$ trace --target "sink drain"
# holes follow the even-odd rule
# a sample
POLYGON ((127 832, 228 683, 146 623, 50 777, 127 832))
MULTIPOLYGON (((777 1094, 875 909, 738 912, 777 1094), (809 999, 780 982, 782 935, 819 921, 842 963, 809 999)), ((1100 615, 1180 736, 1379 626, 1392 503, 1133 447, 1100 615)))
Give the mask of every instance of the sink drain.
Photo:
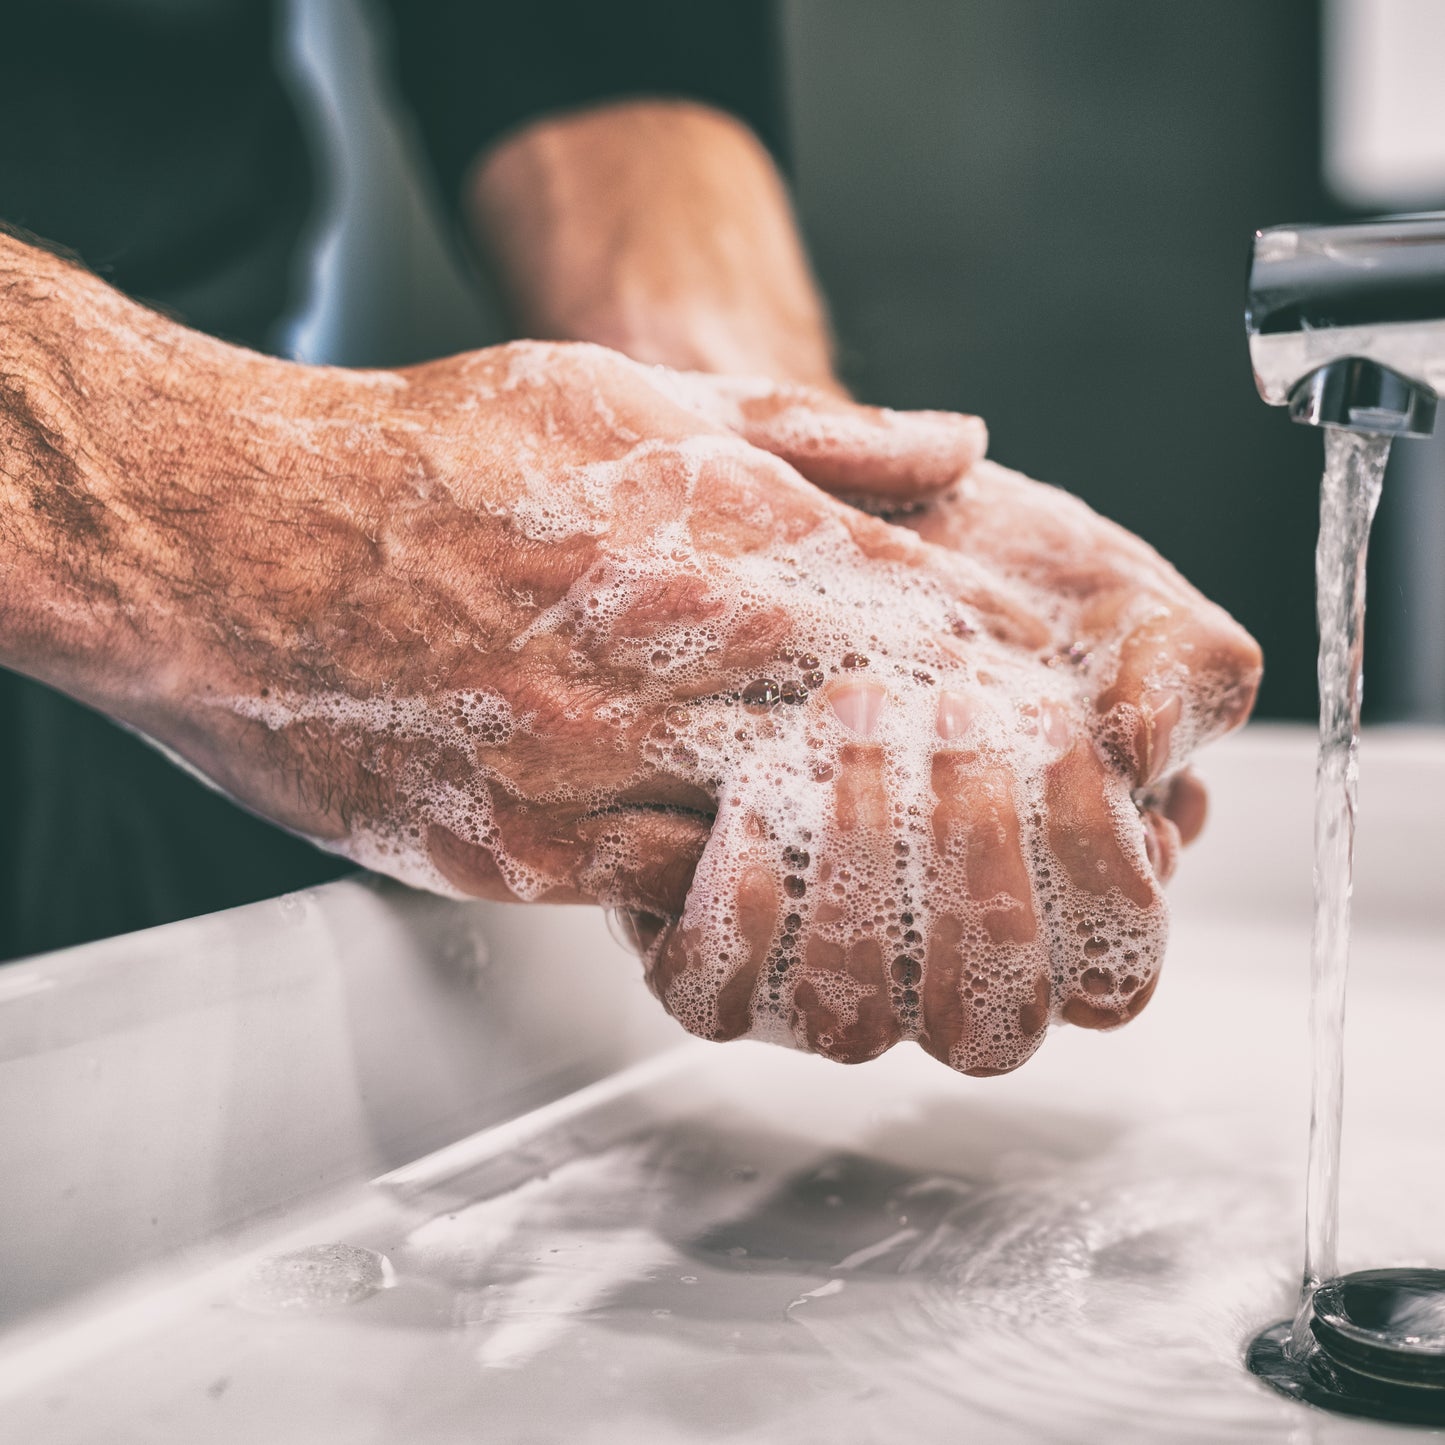
POLYGON ((1336 1412, 1407 1423, 1445 1425, 1445 1270, 1384 1269, 1363 1271, 1329 1280, 1315 1292, 1310 1328, 1315 1346, 1299 1360, 1285 1352, 1293 1322, 1281 1321, 1252 1340, 1246 1359, 1251 1371, 1284 1395, 1336 1412))

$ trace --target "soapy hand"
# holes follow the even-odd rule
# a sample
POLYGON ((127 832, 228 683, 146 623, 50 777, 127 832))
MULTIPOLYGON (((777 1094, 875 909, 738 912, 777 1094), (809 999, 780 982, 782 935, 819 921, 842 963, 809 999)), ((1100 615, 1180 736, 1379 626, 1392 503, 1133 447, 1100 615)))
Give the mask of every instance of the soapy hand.
POLYGON ((935 547, 911 552, 901 537, 823 514, 850 534, 847 548, 793 547, 800 575, 781 574, 789 624, 759 677, 786 700, 737 713, 740 682, 689 706, 689 725, 652 757, 655 767, 696 778, 715 820, 695 873, 702 828, 672 882, 692 892, 631 915, 654 989, 689 1027, 715 1038, 760 1032, 856 1061, 910 1036, 953 1065, 980 1073, 1015 1065, 1040 1041, 1049 1018, 1102 1027, 1132 1016, 1151 995, 1164 938, 1158 886, 1203 820, 1204 792, 1183 766, 1193 748, 1246 715, 1260 674, 1255 644, 1145 546, 1065 495, 984 463, 926 508, 876 426, 894 427, 917 480, 939 476, 917 465, 921 438, 899 419, 851 410, 833 368, 833 344, 779 178, 761 148, 731 120, 695 108, 639 101, 544 121, 503 142, 475 178, 473 217, 529 334, 592 340, 687 371, 652 374, 653 384, 688 409, 793 461, 819 486, 887 513, 935 547))
POLYGON ((870 411, 834 397, 644 368, 597 347, 523 343, 386 375, 310 371, 287 409, 311 460, 261 495, 234 493, 213 528, 234 543, 211 616, 192 620, 173 690, 128 710, 132 719, 259 812, 385 873, 464 896, 603 903, 629 918, 652 988, 681 1023, 708 1038, 769 1037, 856 1062, 910 1037, 955 1068, 986 1074, 1018 1066, 1056 1018, 1098 1027, 1132 1017, 1153 990, 1166 930, 1159 878, 1172 861, 1169 784, 1192 747, 1245 716, 1258 668, 1249 640, 1142 545, 1060 496, 978 461, 985 435, 973 418, 870 411), (964 483, 905 529, 842 504, 814 486, 926 495, 963 473, 964 483), (261 574, 233 541, 247 515, 302 549, 272 548, 261 574))
POLYGON ((1173 873, 1180 843, 1190 843, 1203 828, 1206 803, 1203 787, 1184 765, 1198 746, 1244 722, 1252 706, 1263 665, 1258 646, 1222 609, 1209 602, 1140 538, 1095 513, 1077 497, 985 461, 944 494, 896 518, 934 544, 985 560, 1054 598, 1055 624, 1074 635, 1066 663, 1094 685, 1100 737, 1115 763, 1135 777, 1152 862, 1163 880, 1173 873))

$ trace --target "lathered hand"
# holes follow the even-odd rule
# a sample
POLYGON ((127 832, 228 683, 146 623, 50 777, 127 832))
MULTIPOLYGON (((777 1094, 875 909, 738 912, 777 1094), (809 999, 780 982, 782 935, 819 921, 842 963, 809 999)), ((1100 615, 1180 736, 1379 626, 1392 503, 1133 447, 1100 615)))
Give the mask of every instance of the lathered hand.
POLYGON ((1252 706, 1263 666, 1258 645, 1227 613, 1207 600, 1141 539, 1097 514, 1076 497, 986 461, 943 496, 898 518, 928 541, 982 561, 1020 579, 1051 602, 1053 628, 1074 640, 1053 665, 1071 670, 1093 695, 1097 735, 1114 763, 1134 778, 1155 870, 1166 880, 1174 870, 1179 844, 1191 842, 1203 826, 1206 802, 1203 788, 1184 765, 1197 747, 1244 721, 1252 706))
MULTIPOLYGON (((0 638, 5 660, 145 730, 262 814, 387 873, 466 895, 602 902, 633 917, 652 988, 688 1028, 718 1039, 753 1033, 859 1061, 909 1036, 955 1067, 985 1073, 1018 1065, 1056 1017, 1094 1024, 1125 1019, 1149 996, 1164 940, 1164 909, 1135 797, 1181 764, 1185 745, 1241 717, 1253 683, 1249 646, 1233 633, 1233 661, 1185 674, 1174 664, 1191 639, 1121 602, 1079 609, 1067 557, 1052 572, 1004 522, 997 546, 951 551, 828 497, 804 476, 845 490, 880 467, 904 494, 977 469, 983 428, 963 418, 873 413, 838 400, 678 376, 587 346, 518 344, 396 373, 349 373, 274 362, 193 336, 58 264, 10 288, 40 345, 7 384, 0 415, 9 461, 0 638)), ((1174 581, 1170 616, 1217 617, 1174 581)))
MULTIPOLYGON (((965 419, 871 413, 842 401, 642 368, 600 348, 522 344, 416 369, 316 400, 321 490, 297 503, 313 544, 304 609, 252 625, 201 669, 211 686, 174 699, 179 724, 155 729, 251 806, 376 868, 461 895, 597 902, 626 911, 656 994, 688 1028, 709 1037, 767 1036, 856 1062, 910 1036, 953 1066, 980 1074, 1016 1067, 1057 1017, 1097 1027, 1132 1016, 1152 991, 1164 939, 1162 822, 1146 828, 1134 801, 1180 765, 1188 743, 1228 726, 1245 712, 1253 683, 1247 642, 1136 543, 1129 585, 1097 586, 1097 558, 1071 556, 1058 533, 1020 533, 1031 485, 983 466, 934 515, 977 535, 969 551, 945 550, 824 496, 781 457, 846 490, 856 470, 890 457, 901 489, 938 484, 975 461, 982 430, 965 419), (1220 628, 1223 651, 1186 677, 1180 620, 1220 628), (391 459, 369 452, 360 477, 337 471, 363 414, 391 459)), ((1071 544, 1092 547, 1111 529, 1080 514, 1071 544)))

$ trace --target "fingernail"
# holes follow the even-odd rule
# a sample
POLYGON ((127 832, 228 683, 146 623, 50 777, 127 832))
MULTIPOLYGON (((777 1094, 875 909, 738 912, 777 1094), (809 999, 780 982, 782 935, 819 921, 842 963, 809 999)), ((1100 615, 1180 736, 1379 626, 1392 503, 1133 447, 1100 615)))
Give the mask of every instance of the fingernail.
POLYGON ((940 696, 936 720, 937 736, 946 741, 962 737, 972 725, 977 715, 978 705, 973 699, 961 694, 945 691, 940 696))
POLYGON ((1067 750, 1073 743, 1073 731, 1068 709, 1062 704, 1047 700, 1040 704, 1040 731, 1046 742, 1061 753, 1067 750))
POLYGON ((887 695, 884 686, 872 683, 849 683, 836 688, 830 695, 830 704, 838 720, 851 731, 861 736, 870 736, 875 728, 887 695))

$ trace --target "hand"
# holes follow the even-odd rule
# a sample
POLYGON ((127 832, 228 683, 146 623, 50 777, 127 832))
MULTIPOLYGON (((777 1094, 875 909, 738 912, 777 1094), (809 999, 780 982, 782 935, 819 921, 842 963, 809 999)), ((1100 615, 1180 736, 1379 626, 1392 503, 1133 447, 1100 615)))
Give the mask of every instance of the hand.
MULTIPOLYGON (((1012 545, 1002 516, 992 547, 965 558, 823 496, 781 458, 835 484, 868 470, 910 490, 968 469, 982 444, 980 428, 961 419, 870 412, 838 401, 659 372, 594 349, 527 344, 416 368, 383 393, 376 379, 314 374, 284 412, 319 446, 320 497, 270 487, 243 508, 309 545, 281 566, 314 581, 267 587, 269 611, 190 630, 183 686, 136 718, 251 806, 382 871, 465 895, 600 903, 628 910, 654 991, 687 1027, 708 1037, 770 1036, 856 1062, 907 1036, 969 1073, 1001 1072, 1027 1058, 1054 1017, 1097 1027, 1130 1018, 1151 993, 1164 943, 1164 908, 1134 794, 1158 784, 1191 741, 1233 724, 1248 706, 1245 646, 1187 680, 1167 637, 1148 652, 1162 597, 1189 596, 1157 561, 1135 560, 1150 589, 1076 608, 1079 564, 1012 545), (366 413, 386 450, 356 456, 348 427, 366 413), (1167 746, 1160 678, 1182 696, 1167 746)), ((223 589, 227 597, 258 595, 253 569, 242 564, 223 589)), ((966 498, 939 513, 966 527, 966 498)), ((1104 523, 1070 540, 1092 548, 1104 523)))
POLYGON ((1162 880, 1174 872, 1179 845, 1195 839, 1205 823, 1206 792, 1184 763, 1200 745, 1244 722, 1252 708, 1263 666, 1258 645, 1224 610, 1209 602, 1143 540, 1095 513, 1078 498, 990 462, 982 462, 954 488, 896 519, 930 542, 988 562, 1054 598, 1055 624, 1074 639, 1060 664, 1094 687, 1100 736, 1113 759, 1140 782, 1135 796, 1141 805, 1151 859, 1162 880))
MULTIPOLYGON (((842 453, 843 459, 812 469, 815 483, 915 531, 926 540, 1019 578, 1038 594, 1055 627, 1073 637, 1066 656, 1054 661, 1098 686, 1099 735, 1118 764, 1142 780, 1135 792, 1154 869, 1165 882, 1175 870, 1179 846, 1193 841, 1203 828, 1208 802, 1204 787, 1183 764, 1199 746, 1246 720, 1263 670, 1258 645, 1221 609, 1208 601, 1153 549, 1070 494, 983 460, 931 496, 909 490, 911 480, 925 477, 932 488, 947 467, 947 451, 939 450, 936 466, 923 468, 921 449, 910 447, 908 469, 889 461, 875 432, 867 445, 842 453)), ((766 380, 684 373, 665 378, 674 395, 736 427, 766 418, 776 433, 792 437, 795 455, 804 436, 837 441, 858 413, 837 391, 775 384, 766 380)), ((947 414, 904 413, 899 418, 931 417, 942 430, 947 414)), ((870 410, 870 418, 885 419, 896 414, 870 410)))
MULTIPOLYGON (((703 998, 710 1037, 760 1032, 762 991, 783 1010, 773 1033, 848 1063, 868 1059, 906 1036, 965 1073, 993 1074, 1018 1066, 1041 1041, 1049 1019, 1104 1029, 1132 1019, 1153 995, 1166 937, 1161 882, 1204 821, 1205 793, 1184 765, 1194 748, 1243 722, 1252 707, 1262 666, 1254 641, 1142 543, 1077 501, 984 462, 958 488, 911 518, 915 531, 952 548, 974 581, 976 614, 956 614, 930 637, 917 631, 901 578, 896 603, 883 600, 868 680, 830 681, 826 698, 846 738, 824 767, 834 794, 812 836, 826 842, 822 860, 807 836, 790 858, 815 869, 802 896, 777 884, 775 813, 739 796, 740 816, 720 812, 713 846, 729 825, 748 870, 716 869, 750 943, 745 965, 720 978, 713 964, 721 932, 692 899, 680 923, 647 920, 639 930, 654 989, 686 1021, 703 998)), ((711 889, 708 851, 696 876, 711 889)))

